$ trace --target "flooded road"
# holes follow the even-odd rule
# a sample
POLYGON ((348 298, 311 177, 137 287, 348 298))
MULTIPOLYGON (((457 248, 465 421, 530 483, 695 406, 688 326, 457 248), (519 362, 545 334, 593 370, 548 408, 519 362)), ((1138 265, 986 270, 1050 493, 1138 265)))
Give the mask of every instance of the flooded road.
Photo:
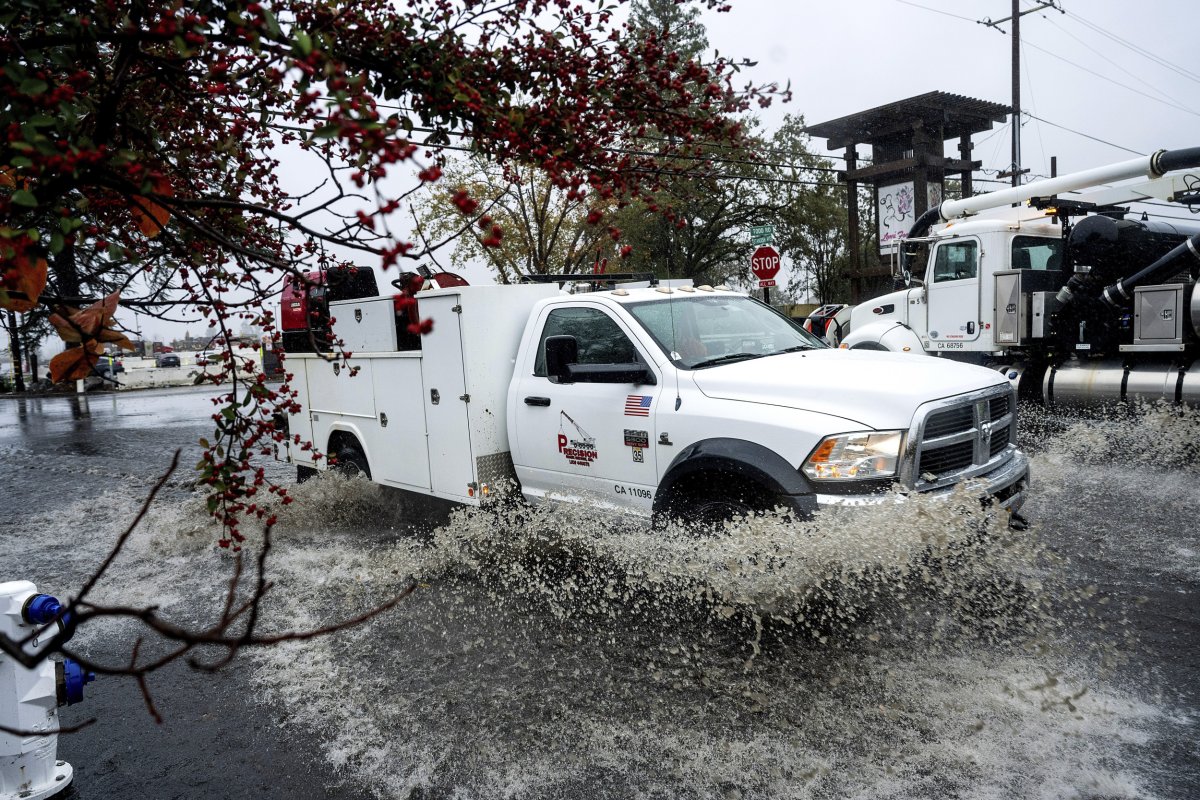
MULTIPOLYGON (((428 517, 371 484, 330 477, 298 486, 276 529, 267 623, 276 631, 318 626, 360 613, 416 578, 420 588, 385 617, 336 636, 249 653, 217 678, 176 669, 150 680, 166 724, 154 726, 132 681, 107 678, 89 686, 85 704, 63 710, 66 723, 98 715, 98 723, 60 742, 60 754, 75 764, 75 797, 405 797, 1190 798, 1200 793, 1200 626, 1199 419, 1157 411, 1139 419, 1071 420, 1027 413, 1020 438, 1034 454, 1033 529, 1017 534, 966 502, 912 502, 804 523, 769 515, 715 537, 677 530, 651 533, 588 508, 465 510, 428 517)), ((0 493, 14 510, 0 524, 0 550, 9 578, 29 578, 45 591, 68 596, 110 547, 178 446, 192 448, 210 430, 211 403, 194 389, 95 398, 0 401, 0 493)), ((105 601, 159 605, 181 624, 196 624, 218 605, 230 568, 185 467, 174 476, 99 592, 105 601)), ((125 623, 87 628, 72 644, 83 653, 126 659, 137 631, 125 623)))

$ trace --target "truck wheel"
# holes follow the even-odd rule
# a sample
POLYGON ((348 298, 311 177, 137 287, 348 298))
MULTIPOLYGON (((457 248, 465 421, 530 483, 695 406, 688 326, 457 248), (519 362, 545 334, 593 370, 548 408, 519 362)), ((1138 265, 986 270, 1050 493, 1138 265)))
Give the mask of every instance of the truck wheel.
POLYGON ((318 475, 318 471, 314 467, 301 466, 297 466, 297 483, 304 483, 318 475))
POLYGON ((758 487, 748 482, 725 475, 714 475, 691 481, 676 492, 666 511, 667 518, 680 520, 698 528, 712 529, 724 523, 770 509, 771 505, 765 493, 758 487))
POLYGON ((346 477, 354 477, 361 475, 371 480, 371 473, 367 459, 356 442, 343 442, 337 451, 336 456, 337 461, 335 469, 346 477))

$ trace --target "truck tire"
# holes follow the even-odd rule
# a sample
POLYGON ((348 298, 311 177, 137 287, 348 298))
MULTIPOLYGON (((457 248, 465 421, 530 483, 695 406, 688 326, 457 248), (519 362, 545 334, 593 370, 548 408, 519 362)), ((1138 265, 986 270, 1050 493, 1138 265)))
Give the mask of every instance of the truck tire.
POLYGON ((368 461, 357 441, 350 437, 339 439, 336 451, 336 464, 333 468, 346 477, 354 477, 361 475, 369 480, 371 479, 371 473, 368 461))
POLYGON ((705 473, 689 478, 684 486, 676 486, 665 510, 665 518, 679 520, 699 529, 710 530, 726 522, 769 510, 772 506, 768 494, 760 487, 735 476, 722 473, 714 474, 705 473))

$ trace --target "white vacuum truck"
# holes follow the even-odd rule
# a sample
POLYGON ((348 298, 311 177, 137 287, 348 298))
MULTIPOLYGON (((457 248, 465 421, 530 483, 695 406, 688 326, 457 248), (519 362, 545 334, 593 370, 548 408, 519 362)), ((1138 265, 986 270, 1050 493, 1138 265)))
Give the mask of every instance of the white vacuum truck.
POLYGON ((1200 148, 1170 151, 961 200, 946 201, 921 217, 901 244, 897 275, 908 287, 856 306, 841 347, 931 354, 998 368, 1019 387, 1021 397, 1055 405, 1098 406, 1128 399, 1200 405, 1200 295, 1195 289, 1200 268, 1200 225, 1176 219, 1153 220, 1119 206, 1142 200, 1176 204, 1181 212, 1200 208, 1200 148), (1058 195, 1136 178, 1142 180, 1069 198, 1058 195))

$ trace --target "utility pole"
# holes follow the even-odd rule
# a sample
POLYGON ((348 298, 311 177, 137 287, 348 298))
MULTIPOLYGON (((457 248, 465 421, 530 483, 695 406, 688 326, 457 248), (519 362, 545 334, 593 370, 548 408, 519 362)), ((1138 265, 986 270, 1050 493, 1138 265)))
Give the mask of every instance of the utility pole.
POLYGON ((999 27, 1002 23, 1011 21, 1011 34, 1012 144, 1012 161, 1008 171, 1000 173, 998 177, 1011 177, 1012 187, 1020 186, 1020 176, 1030 171, 1021 167, 1021 146, 1020 139, 1021 117, 1020 82, 1020 18, 1025 15, 1051 8, 1065 14, 1062 8, 1057 5, 1057 0, 1034 0, 1037 6, 1022 12, 1019 8, 1019 0, 1012 0, 1010 17, 997 20, 985 18, 976 22, 991 27, 1003 34, 1003 29, 999 27))

